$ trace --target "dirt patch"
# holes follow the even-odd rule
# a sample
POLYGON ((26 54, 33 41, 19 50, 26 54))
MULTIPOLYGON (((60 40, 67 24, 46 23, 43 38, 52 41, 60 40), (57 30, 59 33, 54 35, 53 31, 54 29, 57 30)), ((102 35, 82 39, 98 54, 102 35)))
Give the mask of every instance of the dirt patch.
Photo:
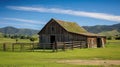
POLYGON ((120 60, 61 60, 56 62, 61 63, 73 64, 84 65, 120 65, 120 60))

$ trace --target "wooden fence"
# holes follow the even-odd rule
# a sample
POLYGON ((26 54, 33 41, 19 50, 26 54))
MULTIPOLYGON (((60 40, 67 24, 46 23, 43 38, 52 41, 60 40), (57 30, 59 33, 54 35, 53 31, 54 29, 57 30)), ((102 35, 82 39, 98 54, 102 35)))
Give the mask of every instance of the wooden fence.
POLYGON ((43 46, 43 48, 41 49, 45 50, 49 48, 47 47, 52 47, 51 50, 52 48, 53 52, 58 51, 58 49, 62 49, 64 52, 66 49, 70 49, 73 50, 75 48, 82 48, 86 47, 86 42, 84 41, 70 41, 68 42, 62 42, 48 43, 41 43, 39 44, 43 46), (52 44, 52 45, 51 46, 51 44, 52 44))
POLYGON ((29 50, 30 51, 34 51, 34 49, 39 48, 39 43, 3 43, 3 44, 0 48, 0 50, 7 51, 25 51, 23 50, 27 51, 25 49, 29 50))
POLYGON ((60 50, 58 49, 65 51, 66 49, 70 49, 73 50, 75 48, 85 48, 83 47, 87 45, 86 44, 85 41, 70 41, 68 42, 62 42, 48 43, 39 43, 41 44, 37 43, 3 43, 1 48, 0 46, 1 49, 0 50, 5 51, 24 51, 28 50, 29 51, 33 51, 37 49, 38 47, 38 51, 39 50, 44 50, 42 51, 47 50, 49 49, 46 47, 51 47, 50 51, 52 49, 53 52, 60 50), (44 48, 40 49, 40 45, 43 45, 43 47, 44 48))

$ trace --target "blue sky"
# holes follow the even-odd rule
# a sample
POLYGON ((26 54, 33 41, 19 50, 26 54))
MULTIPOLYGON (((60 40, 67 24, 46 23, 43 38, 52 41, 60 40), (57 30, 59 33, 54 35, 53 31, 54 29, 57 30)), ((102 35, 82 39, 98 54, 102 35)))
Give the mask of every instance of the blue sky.
POLYGON ((68 21, 75 22, 80 25, 82 26, 86 26, 103 25, 110 25, 120 23, 120 0, 0 0, 0 27, 11 26, 13 26, 19 28, 25 28, 36 29, 40 30, 51 18, 55 18, 56 19, 68 21))

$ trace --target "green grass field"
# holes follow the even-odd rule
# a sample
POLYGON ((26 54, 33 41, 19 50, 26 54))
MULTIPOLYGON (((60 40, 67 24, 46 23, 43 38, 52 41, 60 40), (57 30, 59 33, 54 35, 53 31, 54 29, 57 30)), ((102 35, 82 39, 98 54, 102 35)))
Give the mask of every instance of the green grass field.
MULTIPOLYGON (((16 43, 16 39, 6 38, 0 38, 0 43, 16 43)), ((32 42, 28 39, 18 39, 18 42, 27 43, 29 43, 32 42)), ((37 41, 39 40, 35 41, 35 42, 39 42, 37 41)))
MULTIPOLYGON (((106 48, 91 48, 77 49, 71 50, 67 49, 65 52, 63 51, 54 52, 48 51, 47 50, 43 51, 27 52, 6 52, 0 51, 0 67, 66 67, 64 66, 73 67, 105 67, 101 65, 99 66, 93 65, 95 66, 91 65, 78 65, 68 64, 58 63, 55 61, 67 59, 71 60, 76 59, 89 59, 87 60, 91 59, 95 60, 94 59, 113 60, 120 60, 120 41, 113 40, 111 41, 107 41, 109 42, 113 42, 111 43, 106 44, 106 48)), ((0 42, 3 43, 3 41, 6 42, 3 40, 6 40, 8 42, 14 42, 14 41, 10 39, 1 39, 0 42)), ((118 67, 120 66, 113 65, 110 67, 118 67)), ((24 40, 23 42, 29 42, 28 40, 24 40)))

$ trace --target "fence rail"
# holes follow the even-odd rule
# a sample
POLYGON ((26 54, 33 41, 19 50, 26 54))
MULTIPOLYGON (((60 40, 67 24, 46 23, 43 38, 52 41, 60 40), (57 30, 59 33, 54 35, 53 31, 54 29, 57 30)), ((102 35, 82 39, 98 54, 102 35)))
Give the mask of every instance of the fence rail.
POLYGON ((0 43, 0 50, 5 51, 24 51, 26 49, 30 51, 34 51, 34 49, 35 49, 39 47, 39 45, 38 47, 39 43, 0 43))
POLYGON ((82 48, 84 44, 85 45, 86 45, 85 41, 70 41, 68 42, 62 42, 48 43, 1 43, 0 48, 0 50, 5 51, 24 51, 28 50, 29 51, 33 51, 37 49, 35 48, 41 48, 40 45, 44 45, 43 46, 42 50, 46 50, 48 48, 46 47, 51 47, 51 48, 53 52, 58 51, 58 49, 60 49, 64 51, 67 49, 69 49, 73 50, 75 48, 82 48), (1 45, 2 45, 2 46, 1 47, 1 45))
POLYGON ((67 49, 72 49, 73 50, 75 48, 82 48, 82 47, 86 46, 86 45, 85 41, 71 41, 67 42, 62 42, 48 43, 40 43, 40 44, 43 48, 44 50, 48 48, 47 47, 52 47, 51 50, 52 48, 53 52, 58 51, 58 49, 62 49, 64 51, 67 49), (51 46, 51 44, 52 44, 52 45, 51 46), (46 46, 46 45, 47 45, 48 46, 46 46), (84 45, 85 46, 83 46, 83 45, 84 45))

